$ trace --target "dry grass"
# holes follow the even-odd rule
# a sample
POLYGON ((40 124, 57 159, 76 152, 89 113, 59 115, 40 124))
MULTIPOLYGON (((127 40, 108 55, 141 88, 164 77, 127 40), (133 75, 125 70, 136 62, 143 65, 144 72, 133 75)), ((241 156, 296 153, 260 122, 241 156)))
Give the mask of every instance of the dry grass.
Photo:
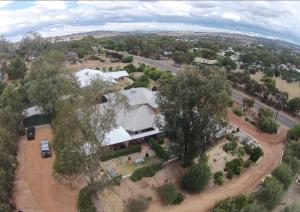
MULTIPOLYGON (((287 92, 289 95, 289 99, 291 99, 295 97, 299 97, 300 95, 300 83, 297 82, 289 83, 286 81, 281 79, 281 77, 274 77, 272 78, 276 80, 276 86, 280 91, 287 92)), ((265 75, 260 71, 253 75, 251 75, 251 78, 259 82, 260 82, 260 79, 265 75)))
POLYGON ((75 65, 70 64, 66 64, 66 67, 73 72, 75 72, 81 70, 85 68, 96 69, 97 67, 101 70, 107 70, 111 67, 114 69, 124 69, 122 68, 130 63, 115 62, 111 62, 111 58, 106 57, 105 55, 101 55, 100 58, 105 60, 105 62, 101 62, 100 60, 90 60, 86 59, 88 56, 84 59, 81 59, 82 63, 74 64, 75 65))

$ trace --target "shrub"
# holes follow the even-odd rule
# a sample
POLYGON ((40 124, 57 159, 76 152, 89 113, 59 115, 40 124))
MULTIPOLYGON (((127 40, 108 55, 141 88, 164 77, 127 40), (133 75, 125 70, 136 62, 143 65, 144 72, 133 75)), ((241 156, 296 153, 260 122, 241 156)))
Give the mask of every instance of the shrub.
POLYGON ((131 56, 126 56, 121 59, 122 63, 131 63, 133 61, 133 57, 131 56))
POLYGON ((164 137, 159 137, 158 142, 158 144, 162 145, 163 143, 164 145, 164 137))
POLYGON ((289 162, 289 163, 294 174, 296 174, 300 169, 300 159, 299 159, 296 157, 292 157, 289 162))
POLYGON ((240 146, 242 147, 238 147, 237 152, 238 157, 244 156, 245 155, 245 151, 244 147, 240 146))
POLYGON ((235 135, 232 133, 226 135, 226 139, 229 141, 231 141, 235 140, 235 135))
POLYGON ((222 185, 223 185, 224 181, 224 175, 222 171, 219 171, 214 174, 214 178, 215 184, 222 185))
POLYGON ((244 99, 243 97, 243 106, 246 106, 250 108, 253 107, 253 106, 255 102, 256 101, 252 98, 245 97, 244 99))
POLYGON ((208 162, 208 158, 207 154, 203 153, 202 153, 199 158, 198 162, 201 163, 207 163, 208 162))
POLYGON ((145 75, 140 76, 142 77, 136 78, 136 79, 131 86, 134 87, 148 87, 149 83, 150 82, 148 77, 145 75))
POLYGON ((276 178, 272 177, 271 178, 267 178, 264 182, 261 189, 259 191, 256 196, 256 199, 260 201, 270 210, 272 209, 279 204, 283 195, 283 186, 276 178))
POLYGON ((146 211, 149 206, 149 199, 144 196, 141 195, 136 198, 130 198, 126 206, 126 212, 142 212, 146 211))
POLYGON ((272 175, 284 185, 284 189, 288 189, 288 188, 292 182, 294 176, 293 171, 290 166, 284 163, 283 163, 272 172, 272 175))
POLYGON ((250 160, 254 161, 255 162, 261 157, 264 155, 263 150, 259 147, 255 147, 250 153, 250 160))
POLYGON ((207 163, 198 163, 200 164, 195 164, 193 165, 189 168, 187 170, 184 174, 182 178, 182 187, 191 192, 199 192, 203 190, 208 183, 210 179, 211 175, 210 169, 207 163))
POLYGON ((164 204, 166 205, 171 204, 177 204, 183 201, 184 197, 177 189, 174 184, 170 183, 166 183, 162 185, 157 189, 157 190, 160 196, 163 203, 164 204))
POLYGON ((174 204, 179 204, 184 200, 185 196, 181 193, 179 192, 175 201, 174 204))
POLYGON ((295 125, 293 128, 290 129, 288 133, 288 137, 293 140, 298 140, 300 137, 300 124, 295 125))
POLYGON ((105 154, 101 157, 101 160, 104 161, 111 160, 109 159, 115 158, 126 155, 137 152, 140 152, 141 150, 141 146, 139 145, 132 145, 134 146, 130 146, 123 149, 115 150, 105 154))
POLYGON ((233 173, 231 172, 227 172, 226 176, 229 180, 230 179, 233 177, 233 173))
POLYGON ((239 175, 241 173, 243 162, 242 158, 236 158, 228 162, 226 162, 225 167, 225 169, 223 169, 229 173, 232 173, 234 175, 239 175))
POLYGON ((129 64, 125 66, 124 65, 124 70, 125 70, 129 73, 136 72, 137 71, 135 66, 131 63, 132 64, 129 64))
POLYGON ((235 102, 231 99, 229 99, 227 103, 228 108, 229 107, 232 107, 233 106, 233 102, 235 102))
POLYGON ((74 149, 70 146, 69 145, 67 146, 61 147, 59 151, 56 151, 56 158, 54 162, 54 166, 53 167, 56 172, 62 174, 70 175, 74 175, 80 172, 82 169, 83 164, 81 162, 82 157, 81 156, 78 152, 74 151, 74 149))
POLYGON ((166 150, 165 151, 163 147, 158 144, 157 143, 157 142, 152 139, 151 139, 149 143, 150 147, 152 148, 159 158, 160 158, 166 161, 166 159, 167 161, 169 157, 169 153, 166 150))
POLYGON ((223 146, 223 150, 226 152, 235 150, 238 144, 236 140, 233 140, 223 146))
POLYGON ((272 117, 269 117, 261 116, 258 121, 259 128, 264 132, 271 133, 277 133, 278 129, 278 124, 274 121, 272 117))
POLYGON ((159 163, 155 164, 154 164, 143 167, 136 169, 130 177, 131 180, 135 182, 140 180, 144 177, 150 177, 154 176, 156 172, 160 170, 162 167, 163 166, 159 163))
POLYGON ((122 175, 120 174, 112 178, 112 183, 115 185, 121 185, 122 177, 122 175))
POLYGON ((251 160, 246 160, 244 163, 244 167, 247 168, 251 165, 251 160))
POLYGON ((78 212, 96 212, 96 208, 94 204, 92 199, 94 194, 96 193, 97 189, 93 184, 90 184, 80 190, 77 203, 78 212))
POLYGON ((293 205, 289 205, 284 208, 283 212, 299 212, 300 210, 300 205, 298 204, 299 205, 295 204, 291 204, 293 205))
POLYGON ((260 204, 255 201, 250 204, 243 207, 240 211, 241 212, 267 212, 267 211, 264 206, 260 204))
POLYGON ((227 198, 223 200, 222 200, 216 204, 213 210, 213 212, 236 212, 241 211, 242 208, 250 204, 251 202, 251 198, 245 195, 237 195, 239 196, 227 198))
POLYGON ((128 90, 134 87, 132 85, 128 85, 124 87, 124 90, 128 90))
POLYGON ((241 107, 237 107, 235 108, 234 109, 234 113, 239 116, 242 116, 244 113, 241 107))
POLYGON ((273 111, 271 109, 267 108, 260 108, 258 112, 258 116, 261 117, 266 117, 273 118, 273 111))

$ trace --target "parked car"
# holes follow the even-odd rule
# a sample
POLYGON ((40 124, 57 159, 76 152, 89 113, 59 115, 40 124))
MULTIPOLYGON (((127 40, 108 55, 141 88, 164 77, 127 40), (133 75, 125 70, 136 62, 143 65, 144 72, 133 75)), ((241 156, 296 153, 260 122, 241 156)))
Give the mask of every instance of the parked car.
POLYGON ((40 149, 42 158, 43 157, 51 157, 52 154, 51 153, 50 144, 49 146, 49 141, 47 139, 43 139, 40 143, 40 149))
POLYGON ((35 139, 35 127, 28 127, 27 132, 27 138, 28 140, 32 140, 35 139))

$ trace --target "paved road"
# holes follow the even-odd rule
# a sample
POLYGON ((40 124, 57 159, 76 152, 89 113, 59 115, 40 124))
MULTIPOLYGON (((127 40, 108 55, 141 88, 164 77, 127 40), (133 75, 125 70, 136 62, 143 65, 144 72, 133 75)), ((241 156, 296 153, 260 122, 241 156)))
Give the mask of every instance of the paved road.
MULTIPOLYGON (((147 58, 131 55, 132 56, 133 56, 135 62, 142 63, 158 68, 162 70, 167 70, 172 72, 176 75, 176 72, 180 70, 180 67, 176 67, 169 64, 166 64, 165 61, 161 60, 155 60, 147 58)), ((294 126, 296 124, 300 122, 299 120, 283 112, 279 112, 277 118, 278 123, 286 126, 290 128, 294 126)), ((239 91, 233 89, 232 92, 232 96, 234 100, 240 103, 242 103, 242 99, 246 96, 248 96, 246 94, 239 91)), ((254 106, 258 111, 258 109, 263 107, 267 107, 273 110, 275 117, 276 112, 274 109, 259 101, 257 99, 254 106)))
MULTIPOLYGON (((290 128, 294 126, 296 124, 300 122, 300 121, 293 117, 283 112, 279 111, 278 114, 277 119, 278 123, 279 123, 286 126, 290 128)), ((234 100, 240 103, 242 103, 243 98, 247 96, 245 93, 232 89, 232 96, 234 100)), ((270 108, 273 112, 275 117, 276 111, 276 110, 257 100, 255 100, 254 108, 257 110, 264 107, 270 108)))

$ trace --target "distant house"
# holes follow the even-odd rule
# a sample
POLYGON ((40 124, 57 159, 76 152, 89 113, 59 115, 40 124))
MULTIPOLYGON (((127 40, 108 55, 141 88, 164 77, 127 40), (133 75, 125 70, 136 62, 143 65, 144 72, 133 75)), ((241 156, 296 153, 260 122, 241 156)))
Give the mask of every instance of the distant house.
MULTIPOLYGON (((146 137, 150 136, 157 135, 161 132, 157 125, 156 120, 160 118, 162 119, 158 106, 155 102, 155 96, 156 92, 154 92, 146 88, 132 88, 132 89, 121 91, 122 94, 127 97, 130 109, 125 109, 125 107, 117 111, 116 117, 117 127, 111 131, 106 135, 104 145, 109 146, 127 145, 137 140, 142 140, 146 137)), ((103 106, 104 108, 106 103, 98 104, 100 111, 103 106)), ((112 96, 108 95, 107 97, 108 101, 111 100, 112 96)))
POLYGON ((23 113, 24 117, 23 123, 24 127, 36 126, 45 124, 49 124, 50 122, 50 117, 42 111, 42 109, 38 106, 33 106, 26 109, 25 109, 23 113))
POLYGON ((193 65, 202 64, 211 65, 215 65, 217 62, 217 60, 210 60, 200 57, 195 57, 194 61, 192 63, 193 65))
POLYGON ((103 72, 99 70, 89 69, 84 69, 75 73, 75 76, 79 82, 80 83, 80 87, 84 87, 89 86, 92 80, 96 79, 100 79, 104 81, 109 81, 107 82, 115 83, 124 79, 125 78, 129 77, 129 74, 125 71, 107 72, 103 72))

